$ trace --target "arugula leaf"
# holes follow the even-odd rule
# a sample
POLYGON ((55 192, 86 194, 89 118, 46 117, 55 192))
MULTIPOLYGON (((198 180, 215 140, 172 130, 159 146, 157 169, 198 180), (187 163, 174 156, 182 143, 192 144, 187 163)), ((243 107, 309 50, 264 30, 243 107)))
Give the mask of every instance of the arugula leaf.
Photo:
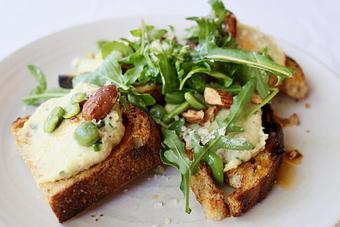
POLYGON ((100 50, 102 47, 104 45, 109 42, 111 41, 103 40, 98 40, 96 44, 97 44, 97 48, 100 50))
POLYGON ((234 124, 230 124, 230 126, 228 128, 228 132, 244 132, 244 128, 236 125, 234 124))
POLYGON ((216 151, 220 149, 235 150, 240 150, 238 151, 246 150, 250 150, 254 148, 254 145, 253 145, 245 140, 244 139, 236 138, 232 138, 229 136, 220 136, 222 135, 215 137, 218 138, 214 140, 213 143, 211 142, 208 143, 209 148, 216 151))
POLYGON ((182 46, 178 45, 177 49, 175 48, 173 52, 173 56, 175 60, 175 66, 177 73, 179 79, 183 78, 184 74, 191 69, 191 63, 190 47, 186 45, 182 46), (189 67, 186 66, 190 65, 189 67))
POLYGON ((138 78, 142 72, 145 65, 145 61, 143 57, 138 57, 140 58, 135 57, 135 66, 127 70, 123 76, 122 70, 120 65, 116 59, 114 53, 113 53, 108 56, 98 68, 94 71, 81 74, 73 78, 73 87, 82 82, 85 82, 95 84, 99 86, 104 86, 108 81, 116 85, 123 90, 128 91, 130 87, 138 78))
POLYGON ((191 18, 187 18, 188 20, 192 20, 196 22, 198 27, 198 37, 199 43, 197 47, 196 48, 200 55, 205 55, 207 54, 210 47, 215 45, 215 36, 218 36, 218 30, 216 25, 213 19, 207 18, 189 17, 191 18))
POLYGON ((73 88, 74 87, 81 83, 89 83, 94 84, 98 86, 104 86, 107 81, 108 81, 107 78, 103 77, 102 75, 91 72, 88 72, 80 74, 76 76, 72 79, 73 88))
POLYGON ((127 70, 124 75, 127 84, 132 84, 136 82, 138 80, 142 73, 144 69, 146 62, 144 57, 140 57, 138 61, 137 59, 135 62, 135 66, 127 70))
POLYGON ((101 53, 104 60, 107 56, 108 56, 114 51, 119 52, 122 56, 123 57, 127 56, 133 53, 133 49, 122 42, 116 41, 112 41, 110 42, 103 42, 100 46, 101 53))
POLYGON ((262 70, 253 68, 246 65, 239 65, 238 70, 237 69, 239 79, 243 82, 249 81, 251 79, 255 79, 256 81, 256 90, 262 98, 265 98, 270 92, 269 86, 267 81, 269 76, 268 73, 262 70))
POLYGON ((230 112, 225 122, 227 129, 230 125, 230 124, 235 122, 241 118, 245 113, 246 112, 246 108, 250 102, 255 86, 255 80, 251 79, 243 86, 241 90, 233 99, 233 103, 230 109, 230 112))
POLYGON ((277 88, 272 88, 271 90, 272 92, 264 99, 263 100, 261 103, 257 105, 252 109, 248 115, 251 115, 255 113, 268 103, 274 98, 279 91, 279 89, 277 88))
POLYGON ((124 38, 120 38, 120 40, 128 44, 129 47, 134 51, 136 51, 139 47, 139 42, 137 41, 132 41, 128 39, 124 38))
POLYGON ((158 104, 155 105, 151 108, 149 112, 151 116, 158 119, 162 119, 166 113, 166 111, 164 107, 158 104))
POLYGON ((203 93, 205 88, 207 85, 207 83, 205 79, 203 74, 198 74, 200 75, 197 75, 188 79, 187 83, 188 87, 197 91, 200 93, 203 93))
POLYGON ((226 62, 240 64, 244 64, 250 66, 250 67, 259 69, 270 72, 278 76, 279 82, 282 82, 286 77, 291 77, 293 73, 292 69, 278 64, 272 61, 269 57, 253 52, 247 52, 239 49, 223 48, 218 48, 217 47, 209 49, 208 54, 202 57, 208 59, 215 61, 226 62))
POLYGON ((73 78, 73 86, 76 86, 78 83, 83 82, 93 83, 102 86, 108 81, 113 83, 123 90, 128 90, 128 82, 127 78, 122 75, 122 72, 121 67, 115 58, 113 54, 110 54, 103 62, 95 71, 86 73, 87 74, 81 74, 73 78))
POLYGON ((212 71, 208 69, 202 67, 198 67, 191 70, 183 79, 180 84, 180 85, 179 89, 182 90, 187 80, 193 76, 194 75, 199 73, 208 75, 217 79, 223 80, 224 81, 224 85, 225 87, 229 87, 232 83, 233 80, 229 77, 223 73, 218 71, 212 71))
POLYGON ((213 144, 221 138, 219 137, 214 140, 209 144, 205 146, 200 146, 200 141, 197 135, 198 134, 194 134, 192 138, 192 142, 193 150, 194 151, 193 156, 194 156, 192 166, 191 165, 192 170, 192 174, 195 174, 201 161, 205 161, 211 169, 213 177, 218 184, 222 185, 224 180, 223 163, 223 162, 220 157, 215 154, 217 150, 211 149, 211 144, 213 144))
POLYGON ((156 100, 149 94, 145 93, 144 94, 128 93, 127 97, 129 102, 134 105, 146 111, 147 111, 147 108, 145 107, 150 106, 156 104, 156 100))
POLYGON ((162 93, 165 94, 169 92, 178 90, 179 85, 179 81, 177 75, 174 64, 173 63, 164 52, 160 52, 162 53, 157 54, 157 61, 156 63, 158 67, 161 76, 162 82, 162 93))
POLYGON ((38 83, 38 84, 31 92, 31 94, 40 94, 47 90, 47 83, 46 78, 44 74, 41 70, 41 69, 34 65, 28 65, 28 68, 31 74, 36 80, 38 83))
POLYGON ((182 130, 182 128, 185 124, 185 120, 183 118, 179 118, 181 119, 175 121, 170 124, 169 124, 168 128, 169 130, 173 130, 177 131, 177 132, 182 130))
POLYGON ((259 94, 261 98, 265 98, 269 93, 270 95, 270 89, 268 83, 268 76, 265 72, 264 74, 264 76, 262 72, 262 75, 257 76, 256 79, 256 89, 259 94))
POLYGON ((34 65, 28 65, 28 68, 33 77, 35 78, 38 83, 38 84, 35 88, 31 90, 30 95, 23 97, 22 100, 25 104, 30 105, 37 105, 42 102, 51 98, 61 97, 68 93, 70 91, 67 89, 62 89, 64 88, 56 89, 47 89, 47 83, 45 75, 41 70, 41 69, 34 65))
POLYGON ((149 32, 153 30, 154 29, 156 28, 152 25, 146 25, 146 24, 142 22, 145 25, 143 26, 142 24, 142 28, 136 29, 131 30, 130 33, 132 36, 136 37, 140 37, 142 36, 144 32, 149 32))
POLYGON ((209 0, 209 4, 211 5, 213 12, 215 16, 218 20, 218 24, 223 22, 224 19, 228 11, 226 9, 222 1, 220 0, 209 0))
POLYGON ((44 101, 48 100, 48 99, 61 97, 69 93, 71 91, 68 89, 60 88, 56 88, 54 89, 50 89, 46 90, 42 93, 37 94, 33 94, 23 97, 22 100, 25 104, 30 105, 37 105, 43 102, 44 101))
POLYGON ((224 18, 229 12, 225 7, 221 0, 209 0, 209 3, 213 9, 208 17, 191 17, 186 19, 197 21, 197 25, 186 29, 187 33, 185 38, 191 41, 198 45, 196 49, 202 54, 206 54, 210 46, 214 46, 216 45, 220 47, 237 47, 237 46, 234 40, 229 34, 224 31, 224 18))
POLYGON ((184 144, 179 138, 175 131, 171 130, 164 130, 163 133, 164 140, 164 144, 170 149, 165 151, 161 154, 161 158, 164 163, 176 167, 182 175, 181 180, 181 185, 180 187, 185 196, 186 200, 186 207, 185 209, 187 213, 191 212, 189 205, 189 188, 190 184, 191 168, 190 169, 191 162, 186 153, 185 154, 185 149, 184 144))

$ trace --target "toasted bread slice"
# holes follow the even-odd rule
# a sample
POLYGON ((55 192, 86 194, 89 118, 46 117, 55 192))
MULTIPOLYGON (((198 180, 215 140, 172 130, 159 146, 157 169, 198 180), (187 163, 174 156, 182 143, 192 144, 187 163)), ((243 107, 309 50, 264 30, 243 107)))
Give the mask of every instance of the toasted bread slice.
MULTIPOLYGON (((303 71, 297 62, 285 54, 283 50, 279 47, 273 38, 257 29, 253 27, 239 23, 234 17, 236 21, 233 29, 237 31, 235 39, 240 48, 249 51, 261 52, 264 48, 268 48, 268 54, 272 57, 275 62, 279 64, 284 65, 294 70, 293 76, 285 79, 279 87, 280 92, 284 93, 290 97, 295 99, 300 100, 304 99, 308 94, 308 87, 305 76, 303 71)), ((276 77, 273 75, 270 81, 270 85, 274 86, 276 83, 276 77)))
POLYGON ((195 195, 197 199, 203 207, 203 208, 208 219, 217 221, 229 216, 229 211, 227 205, 224 200, 224 194, 223 190, 218 187, 214 182, 211 176, 210 170, 205 163, 201 163, 199 169, 196 174, 191 177, 191 188, 195 195))
POLYGON ((197 199, 202 205, 207 217, 214 220, 220 220, 228 216, 239 216, 248 210, 266 197, 275 182, 283 154, 283 135, 281 127, 274 119, 270 107, 265 107, 263 111, 263 124, 265 131, 270 136, 267 140, 265 149, 261 152, 253 159, 240 165, 238 168, 230 170, 225 173, 225 179, 227 184, 236 190, 230 194, 223 196, 223 192, 214 182, 207 166, 202 163, 200 168, 196 174, 191 179, 191 187, 197 199))
POLYGON ((308 87, 304 73, 302 69, 298 63, 295 60, 288 56, 286 56, 285 63, 286 66, 294 70, 293 76, 290 78, 286 78, 283 82, 279 87, 280 91, 291 97, 295 99, 300 100, 304 99, 308 94, 308 87))
MULTIPOLYGON (((159 129, 153 121, 147 114, 136 107, 130 106, 129 110, 124 112, 123 116, 125 128, 125 135, 119 144, 114 148, 109 156, 102 162, 68 179, 58 181, 39 185, 46 197, 59 222, 63 222, 74 216, 104 197, 117 190, 151 169, 160 164, 159 152, 161 139, 159 129)), ((20 127, 21 129, 29 117, 17 119, 12 125, 12 132, 15 137, 20 127)))

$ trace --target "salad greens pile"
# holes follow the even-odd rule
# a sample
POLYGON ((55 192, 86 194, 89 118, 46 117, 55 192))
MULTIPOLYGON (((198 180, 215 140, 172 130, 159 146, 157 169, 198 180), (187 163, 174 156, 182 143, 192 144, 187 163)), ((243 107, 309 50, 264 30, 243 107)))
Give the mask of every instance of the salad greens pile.
MULTIPOLYGON (((234 39, 226 29, 224 18, 230 13, 225 7, 221 0, 209 0, 212 10, 207 17, 193 17, 187 18, 196 24, 189 28, 183 42, 179 42, 175 34, 175 29, 170 26, 164 29, 159 29, 142 22, 140 28, 130 31, 131 39, 123 38, 113 41, 98 41, 98 47, 104 62, 96 70, 78 75, 73 78, 73 86, 85 82, 103 86, 109 83, 114 84, 120 89, 120 103, 131 103, 148 112, 162 128, 163 142, 160 156, 163 163, 177 168, 181 175, 181 182, 180 187, 186 198, 186 212, 190 214, 189 201, 189 194, 190 176, 194 174, 203 160, 210 168, 214 179, 220 185, 224 182, 223 161, 216 153, 217 149, 224 148, 238 150, 253 149, 253 145, 243 140, 231 138, 228 133, 244 130, 236 124, 241 119, 254 113, 271 100, 277 94, 278 88, 268 86, 269 76, 276 75, 278 83, 292 75, 292 70, 274 62, 264 49, 262 53, 249 52, 239 49, 234 39), (186 123, 185 119, 180 114, 189 109, 202 110, 209 106, 204 100, 202 95, 206 87, 211 87, 231 93, 234 97, 229 116, 224 120, 219 122, 220 129, 215 131, 210 141, 203 145, 195 134, 192 138, 192 155, 188 155, 181 134, 181 129, 186 123), (144 86, 153 87, 160 87, 163 100, 158 100, 149 92, 141 92, 139 88, 144 86), (250 105, 251 97, 255 92, 263 99, 260 104, 250 105), (163 107, 167 104, 171 104, 175 107, 169 112, 163 107)), ((62 96, 69 91, 64 89, 48 90, 44 75, 37 67, 30 65, 29 69, 40 84, 29 95, 23 99, 26 104, 36 104, 49 98, 62 96)))

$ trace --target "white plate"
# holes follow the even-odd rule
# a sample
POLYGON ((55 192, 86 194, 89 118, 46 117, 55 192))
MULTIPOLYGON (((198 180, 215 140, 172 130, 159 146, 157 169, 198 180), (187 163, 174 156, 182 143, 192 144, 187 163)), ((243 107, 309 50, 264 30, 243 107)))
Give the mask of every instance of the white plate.
MULTIPOLYGON (((65 223, 64 226, 92 226, 96 224, 102 226, 165 226, 168 221, 177 226, 333 226, 340 218, 340 177, 338 177, 340 156, 339 144, 340 140, 340 121, 339 114, 340 80, 315 58, 283 42, 282 44, 286 52, 300 63, 308 77, 311 93, 308 99, 299 103, 292 101, 277 104, 280 113, 286 115, 297 112, 301 119, 301 126, 286 129, 285 140, 289 147, 297 148, 305 155, 302 163, 297 169, 294 187, 286 189, 276 186, 266 199, 240 218, 229 218, 219 222, 206 221, 202 210, 194 198, 191 198, 192 213, 188 215, 184 213, 184 199, 178 188, 179 175, 171 168, 163 174, 150 175, 129 186, 127 191, 109 197, 102 202, 65 223), (311 109, 304 108, 305 103, 311 103, 311 109)), ((0 222, 1 226, 60 226, 48 205, 42 200, 29 171, 17 153, 9 128, 12 121, 18 116, 22 116, 31 112, 33 108, 25 108, 20 99, 35 85, 26 68, 27 64, 32 63, 41 67, 47 74, 50 85, 56 85, 57 75, 71 70, 70 63, 74 57, 84 55, 87 51, 95 49, 96 40, 105 38, 114 39, 126 36, 129 30, 140 25, 140 18, 120 18, 74 27, 39 40, 23 48, 4 60, 0 65, 0 222)), ((151 17, 144 19, 149 23, 161 26, 170 24, 175 25, 180 35, 188 23, 181 18, 168 17, 151 17)))

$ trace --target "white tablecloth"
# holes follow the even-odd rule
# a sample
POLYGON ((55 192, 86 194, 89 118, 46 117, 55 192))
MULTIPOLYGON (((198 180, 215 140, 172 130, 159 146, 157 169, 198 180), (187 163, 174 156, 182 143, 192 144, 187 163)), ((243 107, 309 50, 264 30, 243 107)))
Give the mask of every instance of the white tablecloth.
MULTIPOLYGON (((0 0, 0 61, 12 52, 33 41, 50 33, 75 25, 102 19, 124 16, 149 15, 175 15, 188 16, 205 15, 210 10, 206 0, 174 0, 168 1, 160 0, 56 0, 0 0)), ((225 2, 241 21, 258 27, 276 38, 289 43, 309 53, 320 60, 333 71, 340 76, 340 30, 340 0, 270 0, 230 0, 225 2)))

